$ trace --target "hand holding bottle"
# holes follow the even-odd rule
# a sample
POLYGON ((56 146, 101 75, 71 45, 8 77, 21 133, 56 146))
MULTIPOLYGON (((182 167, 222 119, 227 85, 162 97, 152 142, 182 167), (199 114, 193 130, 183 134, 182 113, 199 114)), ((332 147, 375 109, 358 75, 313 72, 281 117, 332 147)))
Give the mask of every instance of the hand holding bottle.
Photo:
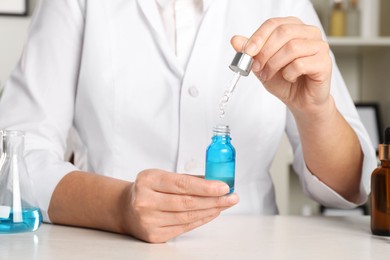
POLYGON ((173 173, 153 169, 144 171, 139 174, 135 182, 129 186, 123 200, 124 214, 124 222, 126 232, 138 238, 148 242, 157 243, 165 242, 181 234, 189 231, 207 223, 217 217, 221 211, 235 205, 238 201, 238 197, 235 193, 228 196, 223 196, 229 192, 229 186, 219 181, 208 181, 198 177, 190 175, 173 173))

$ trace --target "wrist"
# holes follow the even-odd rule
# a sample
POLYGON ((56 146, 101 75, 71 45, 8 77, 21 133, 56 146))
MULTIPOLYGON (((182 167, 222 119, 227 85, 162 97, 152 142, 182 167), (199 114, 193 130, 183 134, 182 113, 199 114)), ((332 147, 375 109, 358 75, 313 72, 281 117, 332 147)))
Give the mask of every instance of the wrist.
POLYGON ((333 118, 335 114, 338 111, 332 96, 328 96, 330 97, 325 101, 320 104, 312 104, 297 108, 298 107, 289 107, 289 108, 297 122, 297 124, 312 124, 324 122, 328 121, 333 118))
POLYGON ((116 223, 116 228, 118 233, 125 234, 131 234, 131 227, 129 221, 129 208, 131 205, 131 196, 132 192, 133 182, 128 182, 122 189, 117 202, 115 213, 113 213, 117 216, 113 216, 113 219, 116 223))

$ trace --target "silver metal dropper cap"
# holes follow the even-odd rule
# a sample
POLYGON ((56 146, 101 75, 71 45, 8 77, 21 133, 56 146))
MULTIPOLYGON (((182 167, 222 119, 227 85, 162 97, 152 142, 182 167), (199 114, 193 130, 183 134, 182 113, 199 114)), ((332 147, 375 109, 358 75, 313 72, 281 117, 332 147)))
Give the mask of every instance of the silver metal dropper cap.
POLYGON ((253 58, 250 56, 242 52, 237 52, 229 68, 235 72, 239 72, 241 76, 248 76, 251 70, 251 69, 253 62, 253 58))

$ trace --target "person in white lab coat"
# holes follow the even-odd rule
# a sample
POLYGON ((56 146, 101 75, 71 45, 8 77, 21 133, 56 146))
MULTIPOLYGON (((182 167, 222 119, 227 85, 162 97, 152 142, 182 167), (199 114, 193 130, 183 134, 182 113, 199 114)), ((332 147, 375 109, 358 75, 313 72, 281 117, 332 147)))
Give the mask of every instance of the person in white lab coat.
POLYGON ((309 0, 111 0, 107 1, 67 0, 59 1, 41 0, 33 17, 23 55, 6 86, 0 104, 0 127, 26 130, 26 159, 45 221, 62 224, 87 227, 127 234, 148 242, 164 242, 215 219, 223 211, 233 214, 278 214, 269 169, 283 133, 287 133, 294 151, 294 168, 300 177, 303 191, 323 205, 342 208, 352 208, 365 202, 369 191, 369 174, 375 166, 375 153, 325 41, 316 15, 309 0), (194 175, 204 175, 205 150, 210 140, 212 127, 218 122, 218 103, 233 74, 227 67, 236 51, 240 51, 246 43, 245 52, 254 57, 253 74, 241 79, 230 102, 224 122, 230 125, 234 145, 237 151, 236 194, 225 195, 229 186, 217 181, 207 181, 194 175), (71 129, 75 129, 78 137, 73 164, 66 161, 67 139, 71 129))

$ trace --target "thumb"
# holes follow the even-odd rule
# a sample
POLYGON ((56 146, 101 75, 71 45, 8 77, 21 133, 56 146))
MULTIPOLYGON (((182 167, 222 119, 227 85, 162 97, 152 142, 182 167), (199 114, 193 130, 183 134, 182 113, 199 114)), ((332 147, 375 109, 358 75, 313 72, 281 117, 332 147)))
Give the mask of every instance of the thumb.
POLYGON ((244 50, 245 45, 248 40, 248 38, 244 36, 237 35, 232 37, 230 42, 232 46, 235 50, 237 52, 243 52, 244 50))

